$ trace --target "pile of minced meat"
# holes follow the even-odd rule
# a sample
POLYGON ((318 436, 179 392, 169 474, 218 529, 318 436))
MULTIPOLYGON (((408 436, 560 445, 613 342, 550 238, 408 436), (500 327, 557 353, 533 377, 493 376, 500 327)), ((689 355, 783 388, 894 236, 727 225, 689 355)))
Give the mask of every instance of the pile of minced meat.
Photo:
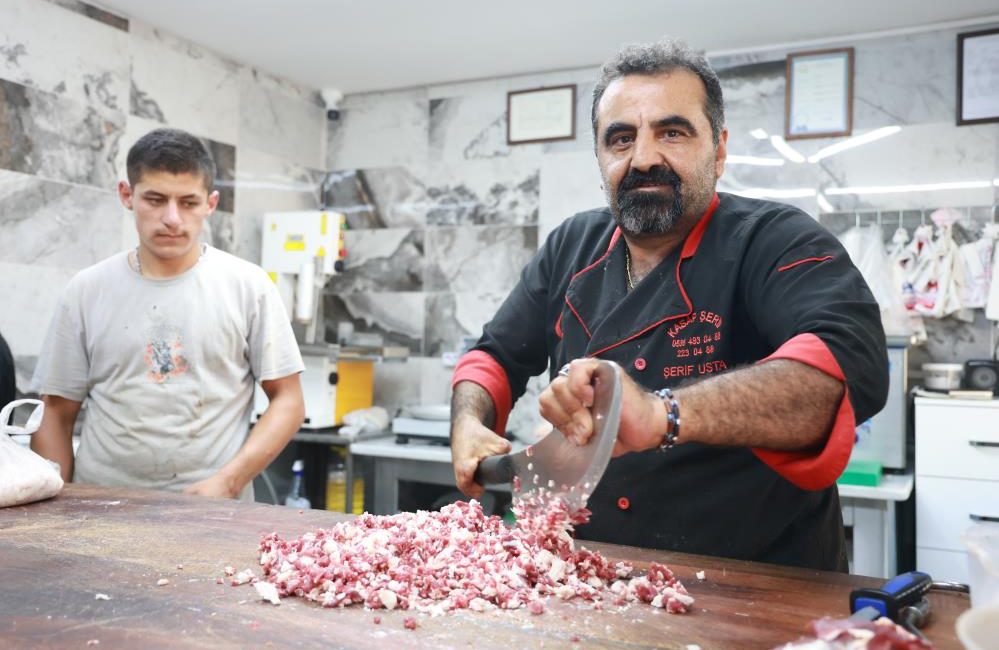
POLYGON ((284 541, 275 532, 263 538, 259 549, 265 580, 274 585, 279 595, 303 597, 330 608, 361 604, 372 609, 406 609, 438 615, 457 608, 474 610, 527 608, 533 614, 544 613, 546 598, 583 599, 598 607, 641 602, 674 613, 686 612, 694 600, 667 567, 653 562, 644 575, 636 575, 632 567, 624 562, 611 563, 596 552, 573 549, 572 526, 588 521, 589 511, 570 512, 562 501, 539 498, 514 503, 517 527, 507 527, 498 516, 486 516, 476 501, 453 503, 436 512, 423 511, 386 516, 362 515, 355 519, 284 541))

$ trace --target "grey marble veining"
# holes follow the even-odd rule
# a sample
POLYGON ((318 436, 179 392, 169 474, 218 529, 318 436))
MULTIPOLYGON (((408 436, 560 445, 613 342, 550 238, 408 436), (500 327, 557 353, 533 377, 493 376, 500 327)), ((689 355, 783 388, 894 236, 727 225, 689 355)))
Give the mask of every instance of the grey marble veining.
POLYGON ((542 145, 534 144, 508 146, 507 141, 506 96, 504 92, 495 91, 476 95, 434 99, 430 101, 429 157, 432 162, 446 161, 453 162, 465 160, 538 154, 542 145))
POLYGON ((417 170, 425 165, 428 158, 428 102, 426 89, 350 95, 341 102, 339 120, 328 122, 327 169, 368 169, 401 166, 417 170))
POLYGON ((430 291, 477 292, 506 292, 516 286, 521 270, 537 251, 537 226, 502 226, 488 227, 436 228, 427 231, 427 264, 426 289, 430 291))
POLYGON ((13 264, 34 264, 39 266, 79 270, 102 260, 121 249, 120 204, 114 192, 42 179, 35 176, 0 170, 0 230, 4 244, 0 249, 0 261, 13 264))
POLYGON ((0 78, 63 96, 78 103, 92 105, 96 110, 113 114, 127 110, 129 82, 129 37, 127 33, 54 4, 32 0, 8 0, 0 5, 0 78))
POLYGON ((125 32, 129 31, 129 20, 109 12, 87 3, 76 0, 47 0, 50 2, 86 17, 125 32))
POLYGON ((519 161, 509 158, 473 160, 450 164, 443 163, 431 166, 427 189, 427 224, 433 226, 498 225, 535 225, 538 221, 539 179, 540 154, 531 161, 519 161))
POLYGON ((270 76, 251 68, 245 68, 238 74, 238 109, 230 113, 223 113, 240 135, 238 145, 252 147, 306 167, 320 169, 325 167, 324 146, 326 123, 325 110, 309 98, 304 98, 298 94, 289 94, 273 84, 270 76), (238 115, 238 120, 233 120, 233 115, 238 115))
POLYGON ((943 32, 933 32, 860 42, 855 45, 854 128, 859 130, 897 124, 901 125, 934 122, 953 122, 956 109, 956 30, 943 32))
POLYGON ((52 179, 110 189, 116 180, 115 158, 124 123, 124 115, 100 112, 91 106, 79 104, 71 100, 19 84, 0 80, 0 133, 8 134, 4 147, 0 147, 0 168, 36 175, 52 179))
POLYGON ((236 216, 231 212, 216 210, 205 222, 202 240, 223 251, 236 254, 236 216))
POLYGON ((323 305, 326 341, 336 341, 338 324, 345 321, 353 324, 355 332, 363 332, 381 335, 387 345, 408 346, 412 355, 421 356, 424 330, 425 294, 418 292, 369 292, 338 294, 324 292, 323 305))
POLYGON ((325 200, 328 207, 344 213, 351 229, 418 227, 426 226, 426 213, 431 206, 423 183, 403 167, 391 167, 382 169, 333 171, 327 175, 325 200))
POLYGON ((131 40, 131 59, 132 63, 130 109, 133 115, 182 129, 233 145, 237 144, 239 103, 239 70, 226 60, 197 48, 178 48, 175 37, 140 23, 135 23, 131 40))
POLYGON ((348 293, 364 291, 421 291, 423 287, 424 265, 424 230, 386 228, 370 230, 346 230, 344 243, 346 249, 345 270, 331 279, 328 290, 337 293, 348 293))
POLYGON ((260 260, 261 238, 261 227, 263 215, 268 212, 288 212, 314 210, 321 208, 320 191, 324 174, 318 170, 307 168, 268 153, 240 145, 238 153, 235 198, 237 209, 234 226, 234 253, 258 264, 260 260))
POLYGON ((477 338, 481 336, 483 325, 491 320, 506 297, 505 293, 497 291, 466 291, 458 293, 428 293, 426 308, 426 342, 425 349, 428 355, 435 356, 460 349, 462 341, 467 337, 477 338))
POLYGON ((234 146, 206 138, 201 138, 202 142, 206 146, 216 165, 215 189, 219 192, 220 198, 217 210, 231 213, 235 211, 236 150, 234 146))

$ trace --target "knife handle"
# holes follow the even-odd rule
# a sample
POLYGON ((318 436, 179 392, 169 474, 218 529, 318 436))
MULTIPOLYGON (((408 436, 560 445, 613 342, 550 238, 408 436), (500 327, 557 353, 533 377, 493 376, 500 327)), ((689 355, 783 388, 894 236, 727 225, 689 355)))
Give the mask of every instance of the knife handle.
POLYGON ((480 485, 486 485, 508 483, 512 483, 514 475, 514 470, 511 456, 506 454, 487 457, 480 462, 474 474, 473 480, 480 485))

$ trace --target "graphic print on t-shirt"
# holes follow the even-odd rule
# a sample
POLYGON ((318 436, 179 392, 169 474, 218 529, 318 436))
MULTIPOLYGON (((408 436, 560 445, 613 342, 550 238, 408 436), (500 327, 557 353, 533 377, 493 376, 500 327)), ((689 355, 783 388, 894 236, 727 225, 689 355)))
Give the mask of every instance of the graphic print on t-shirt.
POLYGON ((145 348, 144 360, 150 369, 148 376, 151 380, 157 383, 163 383, 171 377, 181 376, 187 372, 189 368, 187 360, 183 354, 183 346, 181 334, 179 329, 168 325, 161 324, 152 326, 150 333, 150 339, 145 348))

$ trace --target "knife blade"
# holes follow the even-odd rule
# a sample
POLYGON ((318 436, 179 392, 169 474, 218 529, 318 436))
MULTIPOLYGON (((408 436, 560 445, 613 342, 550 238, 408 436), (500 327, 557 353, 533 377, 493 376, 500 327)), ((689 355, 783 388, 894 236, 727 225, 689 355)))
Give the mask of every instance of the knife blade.
POLYGON ((534 492, 545 490, 546 494, 563 499, 572 511, 585 507, 588 498, 602 477, 611 457, 617 436, 621 413, 621 368, 616 364, 601 360, 593 374, 594 400, 590 410, 593 418, 594 433, 586 445, 579 445, 567 439, 561 431, 555 429, 538 442, 516 453, 489 457, 480 462, 473 480, 482 485, 513 483, 513 497, 524 498, 534 492))

